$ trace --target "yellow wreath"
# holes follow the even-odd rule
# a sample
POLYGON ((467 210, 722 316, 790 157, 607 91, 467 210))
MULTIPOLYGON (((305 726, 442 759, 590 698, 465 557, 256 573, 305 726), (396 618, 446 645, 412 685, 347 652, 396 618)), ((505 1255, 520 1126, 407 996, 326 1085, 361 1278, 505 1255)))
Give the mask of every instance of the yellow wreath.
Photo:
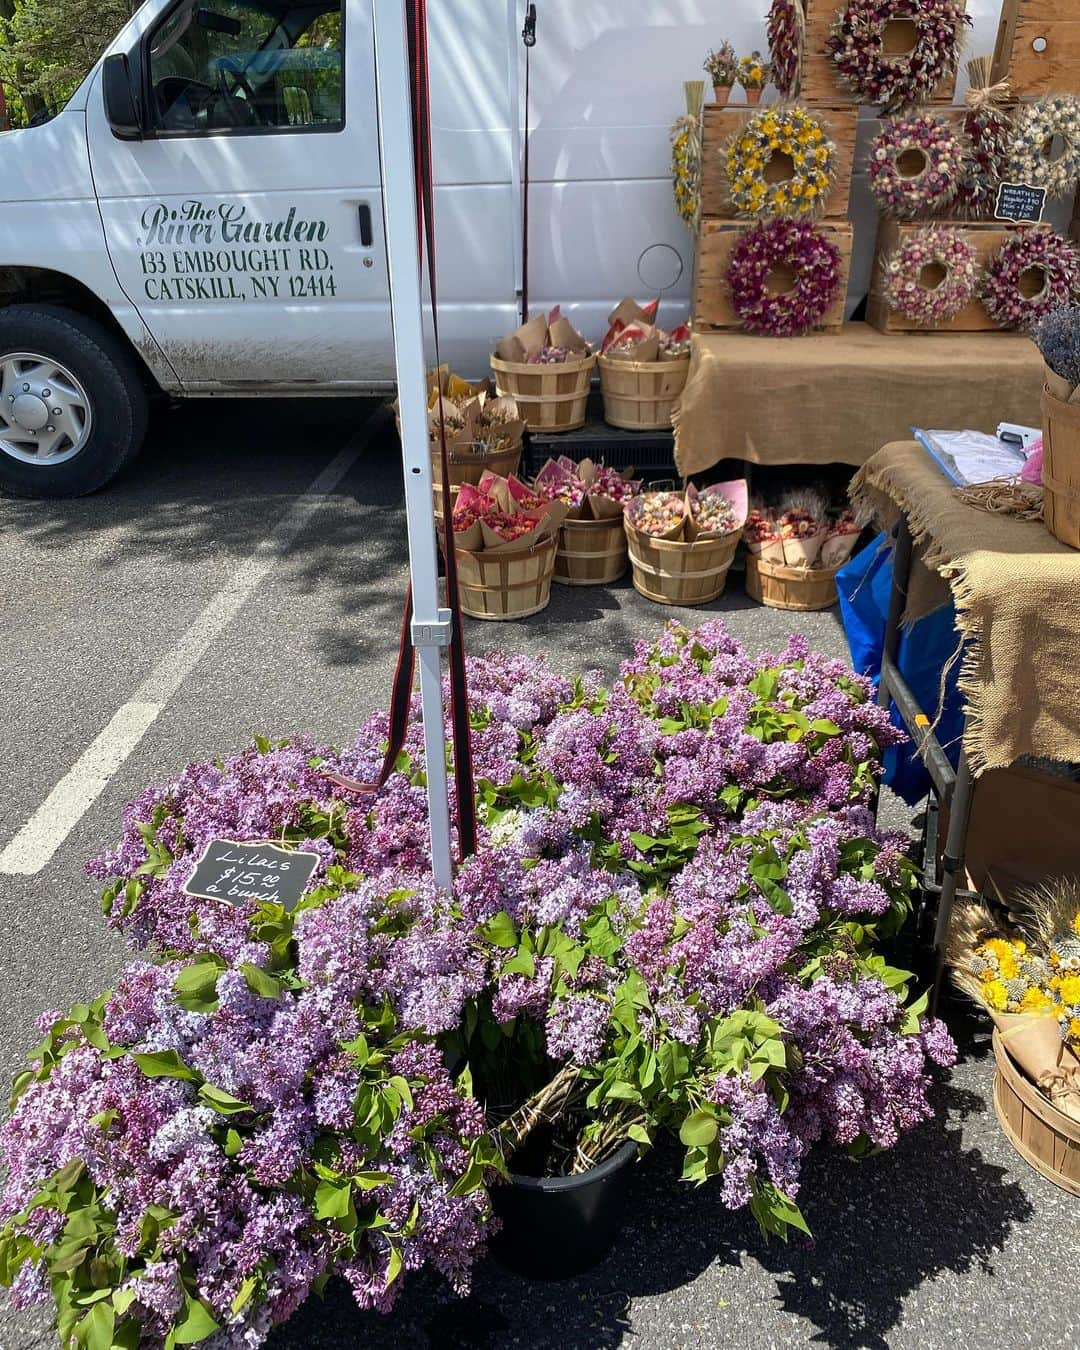
POLYGON ((731 201, 738 215, 753 218, 778 215, 793 218, 813 217, 823 212, 837 173, 838 151, 820 120, 801 106, 776 106, 758 112, 726 146, 726 169, 731 201))

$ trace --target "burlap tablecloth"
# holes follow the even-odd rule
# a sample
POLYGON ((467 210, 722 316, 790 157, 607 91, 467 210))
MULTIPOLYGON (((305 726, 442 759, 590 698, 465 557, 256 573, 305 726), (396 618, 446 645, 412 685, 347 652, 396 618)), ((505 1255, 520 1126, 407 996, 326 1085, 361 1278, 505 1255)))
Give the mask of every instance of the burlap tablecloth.
POLYGON ((914 564, 905 620, 912 621, 932 611, 952 594, 965 644, 959 679, 967 714, 966 747, 974 772, 1005 767, 1024 756, 1080 763, 1080 553, 1057 541, 1042 525, 990 513, 965 505, 937 466, 917 443, 906 441, 887 445, 861 468, 851 486, 852 499, 888 527, 905 511, 921 557, 914 564))
POLYGON ((998 332, 963 334, 882 334, 862 323, 847 324, 842 332, 789 339, 760 338, 740 332, 694 335, 689 377, 675 417, 675 457, 680 473, 687 477, 729 457, 760 463, 862 464, 888 440, 910 437, 912 426, 993 431, 1001 420, 1039 426, 1043 362, 1033 343, 1024 335, 998 332))

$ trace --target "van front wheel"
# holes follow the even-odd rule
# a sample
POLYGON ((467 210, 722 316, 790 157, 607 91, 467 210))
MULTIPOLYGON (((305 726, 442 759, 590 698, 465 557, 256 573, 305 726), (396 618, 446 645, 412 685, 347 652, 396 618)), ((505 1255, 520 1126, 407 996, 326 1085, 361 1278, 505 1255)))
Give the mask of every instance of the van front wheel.
POLYGON ((0 310, 0 490, 19 496, 58 498, 80 496, 94 491, 110 481, 140 450, 147 426, 148 396, 134 358, 118 339, 98 322, 62 307, 15 304, 0 310))

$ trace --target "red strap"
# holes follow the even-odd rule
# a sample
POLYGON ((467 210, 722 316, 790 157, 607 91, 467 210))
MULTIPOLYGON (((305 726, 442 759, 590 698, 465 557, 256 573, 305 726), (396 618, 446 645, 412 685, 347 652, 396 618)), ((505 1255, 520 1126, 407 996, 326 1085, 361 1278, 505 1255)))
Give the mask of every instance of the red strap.
MULTIPOLYGON (((443 509, 443 546, 448 606, 451 612, 451 641, 449 651, 450 703, 460 855, 462 859, 476 852, 477 840, 474 780, 463 630, 457 575, 457 564, 450 506, 448 451, 443 424, 440 417, 440 459, 443 509)), ((441 365, 437 308, 432 158, 426 8, 426 0, 407 0, 410 17, 408 32, 410 48, 419 261, 422 267, 425 239, 437 367, 441 365)), ((410 585, 406 599, 397 664, 392 691, 388 745, 377 782, 369 785, 331 772, 325 776, 349 790, 371 792, 383 786, 394 769, 407 735, 415 664, 415 650, 412 639, 413 597, 410 585)))
POLYGON ((526 24, 523 34, 525 49, 524 95, 524 139, 522 161, 522 285, 521 316, 523 324, 528 321, 529 285, 529 165, 530 56, 531 48, 535 41, 535 8, 530 5, 531 14, 527 13, 526 24))
MULTIPOLYGON (((455 538, 452 523, 449 463, 444 424, 440 417, 439 428, 443 510, 443 536, 447 601, 451 613, 452 633, 449 653, 450 707, 460 852, 462 859, 476 852, 477 840, 474 779, 463 628, 459 594, 455 538)), ((414 155, 417 168, 418 227, 422 224, 426 247, 436 366, 441 367, 436 276, 435 233, 428 43, 426 0, 415 0, 414 49, 414 155)))

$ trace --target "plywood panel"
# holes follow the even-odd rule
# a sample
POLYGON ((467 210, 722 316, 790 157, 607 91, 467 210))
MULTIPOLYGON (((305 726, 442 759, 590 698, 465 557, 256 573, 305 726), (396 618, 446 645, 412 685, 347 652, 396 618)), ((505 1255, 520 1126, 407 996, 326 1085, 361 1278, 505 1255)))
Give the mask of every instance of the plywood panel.
POLYGON ((995 82, 1007 78, 1015 95, 1025 97, 1050 93, 1080 92, 1080 4, 1075 0, 1005 0, 1003 8, 991 78, 995 82))

